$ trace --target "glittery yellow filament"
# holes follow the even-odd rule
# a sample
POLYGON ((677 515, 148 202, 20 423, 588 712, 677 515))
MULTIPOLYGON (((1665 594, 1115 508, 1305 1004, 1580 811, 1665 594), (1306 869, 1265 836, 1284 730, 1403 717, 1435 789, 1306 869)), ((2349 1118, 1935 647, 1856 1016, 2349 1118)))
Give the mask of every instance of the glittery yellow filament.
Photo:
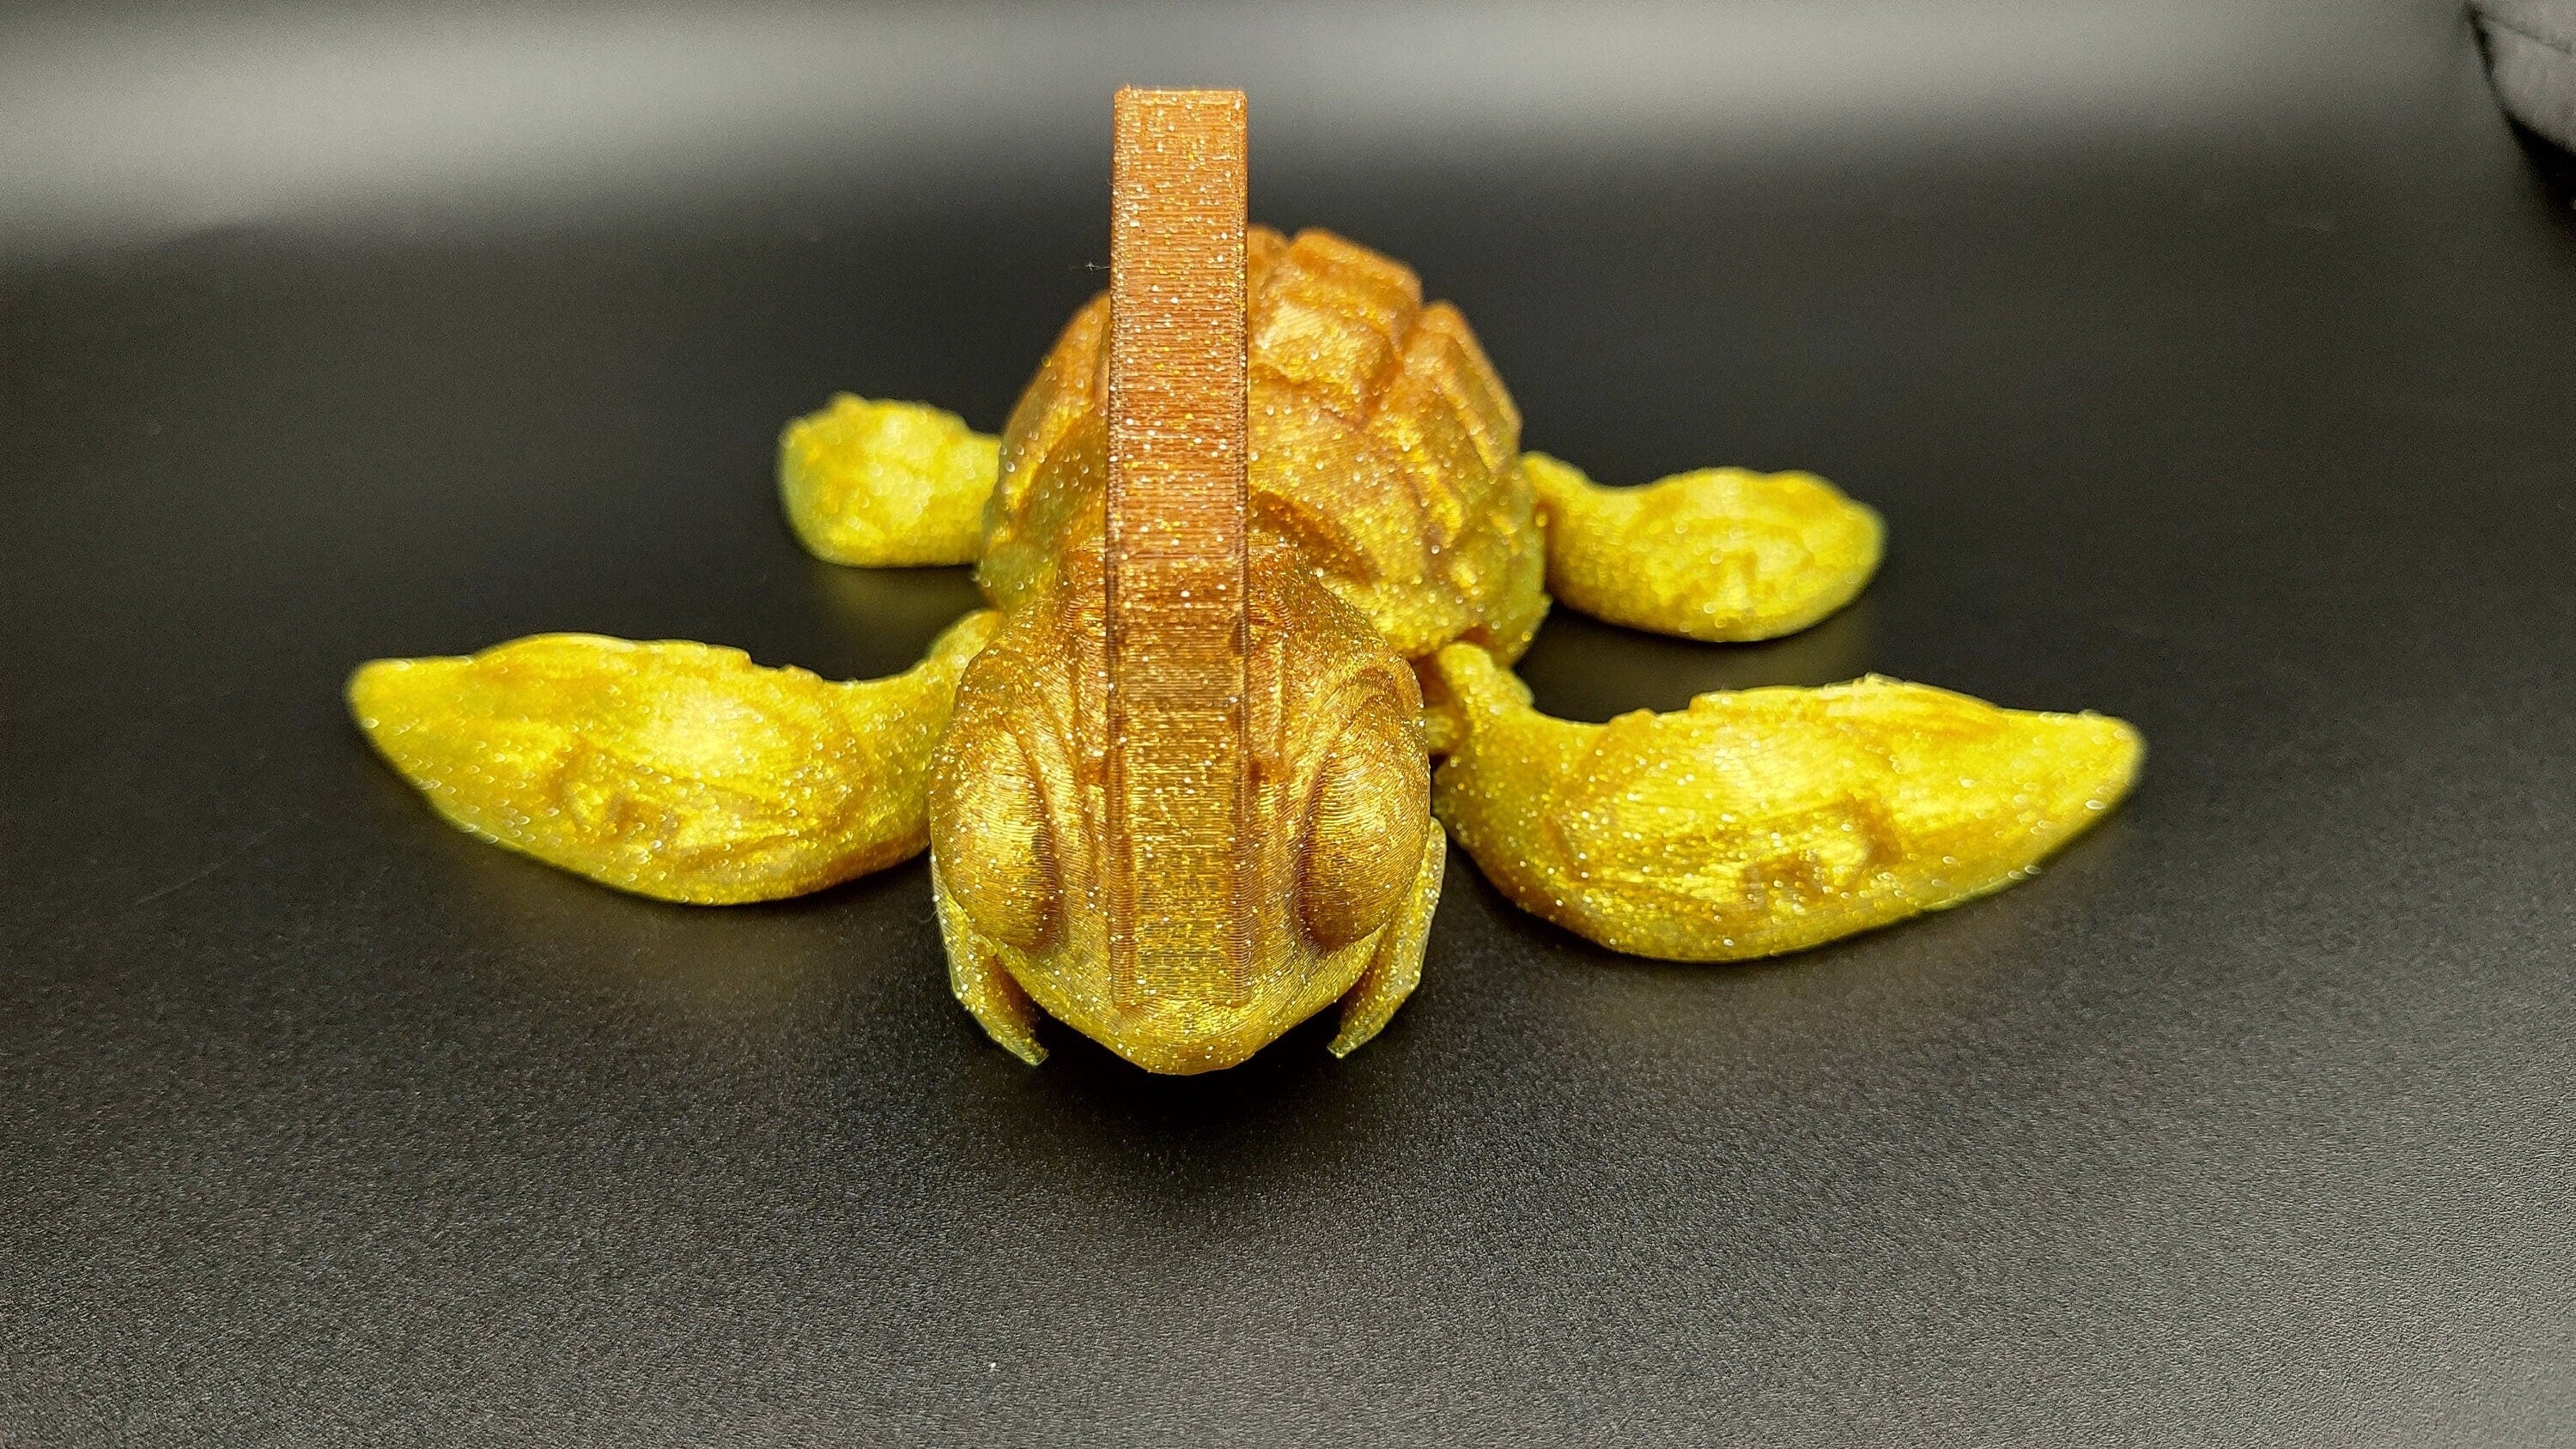
POLYGON ((1234 92, 1123 91, 1116 100, 1111 289, 1075 315, 997 438, 929 406, 840 398, 781 439, 780 496, 801 539, 826 559, 875 566, 971 561, 993 610, 961 621, 907 674, 844 685, 699 644, 542 635, 464 658, 376 661, 352 678, 348 701, 374 745, 457 826, 602 882, 675 901, 746 902, 809 891, 928 849, 954 995, 999 1044, 1034 1064, 1049 1016, 1156 1073, 1223 1069, 1338 1003, 1337 1054, 1373 1038, 1417 986, 1452 836, 1507 898, 1596 942, 1636 954, 1715 962, 1796 950, 2000 889, 2101 816, 2131 788, 2141 759, 2137 731, 2106 717, 2022 712, 1894 680, 1702 695, 1686 710, 1586 724, 1545 717, 1510 671, 1556 596, 1577 609, 1635 627, 1713 641, 1771 637, 1815 622, 1864 587, 1881 553, 1878 516, 1812 475, 1698 468, 1643 487, 1599 487, 1572 466, 1519 450, 1521 415, 1464 319, 1399 262, 1327 233, 1246 228, 1244 97, 1234 92))
POLYGON ((1113 994, 1123 1006, 1173 996, 1228 1007, 1243 1000, 1249 914, 1245 892, 1249 761, 1246 721, 1245 107, 1241 92, 1123 90, 1116 96, 1112 216, 1105 639, 1108 662, 1110 908, 1113 994))

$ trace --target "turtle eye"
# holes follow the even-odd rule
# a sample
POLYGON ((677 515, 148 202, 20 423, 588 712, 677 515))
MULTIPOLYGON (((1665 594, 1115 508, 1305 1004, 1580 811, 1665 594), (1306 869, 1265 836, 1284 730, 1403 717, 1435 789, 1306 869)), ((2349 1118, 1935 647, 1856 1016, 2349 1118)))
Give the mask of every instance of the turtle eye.
POLYGON ((1044 802, 1025 751, 1007 728, 989 724, 953 733, 937 762, 931 790, 932 840, 941 882, 982 932, 994 939, 1025 950, 1043 945, 1053 924, 1059 887, 1044 802))
POLYGON ((1318 781, 1307 825, 1299 908, 1310 936, 1327 951, 1356 941, 1383 925, 1416 877, 1428 815, 1428 763, 1422 748, 1391 710, 1374 703, 1353 720, 1335 744, 1318 781))

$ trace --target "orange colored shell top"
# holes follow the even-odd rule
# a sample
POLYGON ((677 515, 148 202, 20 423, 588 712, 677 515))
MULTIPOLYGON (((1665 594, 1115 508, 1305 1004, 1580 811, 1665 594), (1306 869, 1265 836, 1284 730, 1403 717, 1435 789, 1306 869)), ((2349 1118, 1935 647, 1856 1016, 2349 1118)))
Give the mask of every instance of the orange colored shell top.
MULTIPOLYGON (((1447 303, 1422 304, 1419 279, 1403 264, 1317 229, 1290 239, 1259 226, 1246 234, 1249 472, 1254 532, 1290 547, 1330 590, 1364 614, 1399 655, 1418 659, 1459 638, 1484 644, 1506 663, 1524 651, 1546 607, 1542 542, 1518 453, 1519 414, 1462 316, 1447 303)), ((1002 440, 1000 480, 988 506, 978 581, 997 606, 1010 610, 1055 573, 1062 550, 1096 545, 1106 469, 1108 295, 1103 293, 1073 317, 1011 415, 1002 440)))

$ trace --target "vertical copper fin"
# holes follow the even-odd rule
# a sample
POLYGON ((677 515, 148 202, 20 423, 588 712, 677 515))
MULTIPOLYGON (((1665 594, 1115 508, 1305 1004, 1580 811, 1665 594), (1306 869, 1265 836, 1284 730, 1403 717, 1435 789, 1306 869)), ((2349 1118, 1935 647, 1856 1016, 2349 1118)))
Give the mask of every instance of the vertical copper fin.
POLYGON ((1245 321, 1245 98, 1241 92, 1121 90, 1115 100, 1112 222, 1105 629, 1108 658, 1108 831, 1113 995, 1122 1006, 1169 1000, 1224 1007, 1246 1000, 1252 916, 1247 898, 1251 763, 1245 716, 1248 651, 1245 321))

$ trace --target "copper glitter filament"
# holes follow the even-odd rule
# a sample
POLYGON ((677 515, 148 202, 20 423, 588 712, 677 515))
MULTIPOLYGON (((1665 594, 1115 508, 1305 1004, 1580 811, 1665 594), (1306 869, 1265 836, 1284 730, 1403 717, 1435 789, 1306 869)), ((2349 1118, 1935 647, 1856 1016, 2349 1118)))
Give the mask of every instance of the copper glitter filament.
POLYGON ((1105 578, 1108 738, 1108 897, 1114 998, 1123 1005, 1165 996, 1238 1006, 1245 992, 1249 754, 1246 713, 1248 648, 1245 325, 1246 102, 1239 91, 1122 89, 1114 101, 1105 578))

